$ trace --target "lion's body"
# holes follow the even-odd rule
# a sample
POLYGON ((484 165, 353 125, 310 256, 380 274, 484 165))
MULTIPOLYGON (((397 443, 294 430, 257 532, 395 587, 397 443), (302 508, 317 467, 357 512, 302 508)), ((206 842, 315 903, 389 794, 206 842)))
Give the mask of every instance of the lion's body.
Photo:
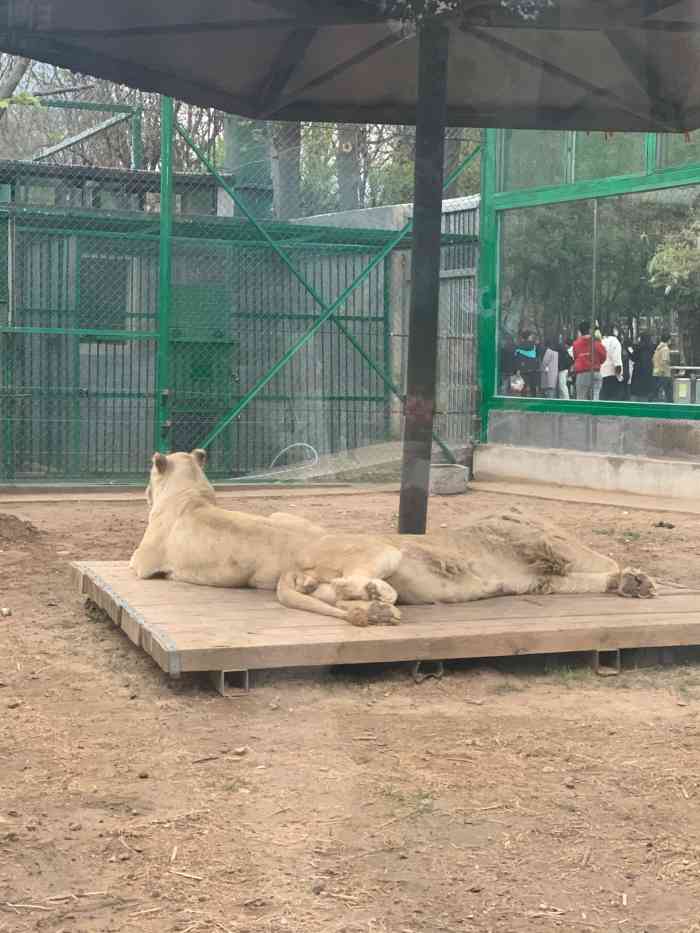
MULTIPOLYGON (((523 518, 516 510, 472 523, 458 531, 416 536, 333 533, 295 516, 280 514, 262 517, 220 509, 202 469, 203 454, 198 452, 162 457, 153 468, 148 496, 153 505, 144 537, 130 564, 140 578, 162 575, 193 584, 275 590, 282 605, 346 619, 357 624, 398 621, 399 613, 394 604, 460 603, 493 596, 539 592, 598 593, 618 589, 625 575, 614 561, 564 537, 560 532, 523 518)), ((631 595, 651 595, 654 586, 641 574, 640 585, 631 595)))

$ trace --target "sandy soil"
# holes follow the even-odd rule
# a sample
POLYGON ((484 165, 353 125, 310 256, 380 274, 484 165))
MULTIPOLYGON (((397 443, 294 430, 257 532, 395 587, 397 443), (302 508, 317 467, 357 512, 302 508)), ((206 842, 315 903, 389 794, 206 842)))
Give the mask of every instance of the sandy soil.
MULTIPOLYGON (((586 667, 535 660, 506 664, 450 664, 443 680, 414 684, 404 666, 257 675, 254 691, 245 699, 222 699, 197 679, 171 683, 99 613, 88 613, 68 581, 70 559, 127 559, 145 527, 145 504, 61 502, 4 507, 0 520, 0 605, 13 613, 0 619, 0 933, 122 933, 283 933, 508 933, 594 930, 633 933, 699 933, 700 923, 700 668, 689 665, 626 672, 618 678, 596 678, 586 667)), ((546 514, 587 543, 666 580, 700 586, 700 516, 528 500, 517 503, 528 514, 546 514)), ((397 497, 387 493, 342 498, 226 499, 226 506, 264 513, 290 508, 321 523, 349 529, 388 530, 395 526, 397 497)), ((433 502, 430 521, 455 527, 468 515, 511 506, 510 498, 482 492, 433 502)))

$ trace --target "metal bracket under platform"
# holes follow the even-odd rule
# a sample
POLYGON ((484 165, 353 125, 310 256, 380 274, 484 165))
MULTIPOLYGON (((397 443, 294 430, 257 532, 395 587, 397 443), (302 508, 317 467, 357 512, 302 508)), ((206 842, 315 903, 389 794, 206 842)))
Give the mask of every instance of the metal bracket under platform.
POLYGON ((594 672, 600 676, 615 676, 620 674, 622 669, 621 653, 620 649, 616 649, 604 650, 594 650, 591 654, 591 665, 594 672))
POLYGON ((417 660, 412 665, 411 672, 414 682, 419 684, 429 678, 441 680, 444 673, 444 666, 442 660, 417 660))
POLYGON ((215 689, 221 696, 229 698, 247 696, 250 692, 250 675, 248 670, 223 671, 210 671, 209 674, 210 679, 215 689))

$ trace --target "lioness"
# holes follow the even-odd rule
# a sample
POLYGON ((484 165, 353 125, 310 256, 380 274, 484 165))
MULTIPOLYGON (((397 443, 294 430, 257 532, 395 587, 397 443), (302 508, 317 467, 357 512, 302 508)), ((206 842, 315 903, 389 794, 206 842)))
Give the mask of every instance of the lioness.
POLYGON ((400 613, 395 604, 460 603, 493 596, 535 593, 600 593, 617 590, 622 596, 654 596, 654 583, 639 571, 622 571, 614 561, 568 539, 559 532, 524 518, 516 511, 475 521, 460 530, 422 536, 331 533, 305 520, 278 512, 266 518, 218 508, 214 491, 203 472, 207 453, 197 449, 190 453, 154 454, 147 494, 150 510, 148 528, 129 565, 140 579, 163 575, 194 584, 275 590, 280 604, 342 619, 356 625, 399 622, 400 613))

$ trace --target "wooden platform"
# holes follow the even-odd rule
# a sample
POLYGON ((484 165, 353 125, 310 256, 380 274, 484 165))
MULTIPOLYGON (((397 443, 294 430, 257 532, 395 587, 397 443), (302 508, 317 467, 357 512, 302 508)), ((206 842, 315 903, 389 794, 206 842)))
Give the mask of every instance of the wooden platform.
POLYGON ((190 671, 229 672, 256 669, 399 661, 436 660, 621 649, 700 645, 700 592, 668 588, 654 600, 623 599, 614 595, 582 597, 558 596, 505 597, 455 606, 402 607, 403 620, 400 625, 356 628, 328 617, 282 608, 270 592, 202 587, 165 580, 140 581, 133 576, 126 562, 87 562, 72 564, 78 590, 101 607, 135 644, 148 653, 163 670, 174 676, 190 671))

